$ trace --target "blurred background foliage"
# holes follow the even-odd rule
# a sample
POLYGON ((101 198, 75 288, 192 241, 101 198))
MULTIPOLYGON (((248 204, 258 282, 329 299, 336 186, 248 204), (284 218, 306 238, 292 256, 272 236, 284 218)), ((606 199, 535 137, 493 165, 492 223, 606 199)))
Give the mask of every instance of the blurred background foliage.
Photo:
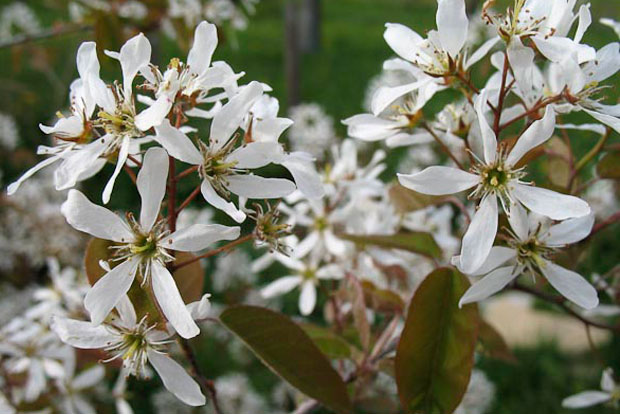
MULTIPOLYGON (((345 129, 338 121, 361 112, 368 82, 381 71, 382 62, 393 54, 382 38, 385 22, 403 23, 422 33, 435 26, 436 0, 322 0, 320 48, 300 57, 300 97, 302 102, 318 102, 336 122, 338 136, 345 136, 345 129)), ((66 33, 0 49, 0 112, 12 115, 17 122, 20 139, 16 152, 0 154, 4 186, 36 162, 35 147, 48 139, 38 129, 38 123, 52 124, 57 110, 67 108, 68 86, 76 76, 75 53, 80 42, 94 39, 94 33, 89 27, 78 27, 66 33)), ((566 396, 585 389, 597 389, 602 367, 598 355, 620 371, 620 338, 616 337, 593 353, 571 354, 560 351, 557 344, 546 342, 533 347, 514 350, 519 362, 512 364, 481 357, 478 365, 496 385, 496 398, 490 413, 497 414, 570 412, 560 408, 559 403, 566 396)), ((288 105, 286 92, 284 0, 262 0, 257 6, 255 15, 250 17, 248 28, 233 35, 224 34, 215 55, 215 60, 225 60, 237 71, 246 71, 246 79, 256 79, 272 86, 274 96, 280 100, 282 113, 286 114, 288 105)), ((589 253, 580 270, 585 274, 608 272, 619 260, 620 232, 613 225, 592 246, 580 246, 589 253)), ((236 361, 226 352, 232 337, 223 342, 211 340, 209 329, 198 340, 199 358, 209 376, 216 377, 235 370, 236 361)), ((613 32, 597 22, 602 17, 620 18, 620 3, 616 0, 591 0, 593 24, 584 41, 598 48, 615 38, 613 32)), ((164 67, 171 57, 185 57, 187 49, 149 27, 146 33, 155 44, 154 63, 164 67)), ((43 27, 61 29, 66 18, 55 0, 28 0, 27 4, 34 10, 43 27)), ((255 359, 245 370, 257 392, 268 394, 278 381, 255 359)), ((136 205, 137 195, 126 177, 121 176, 111 208, 136 205)), ((152 412, 148 396, 151 384, 135 382, 132 403, 137 412, 152 412)), ((117 50, 124 40, 113 19, 102 19, 110 27, 97 40, 106 47, 117 50)), ((577 154, 584 154, 598 138, 592 133, 571 133, 571 141, 577 154)), ((430 117, 456 96, 444 92, 424 108, 425 116, 430 117)), ((102 78, 112 79, 120 75, 115 60, 102 58, 102 78)), ((392 178, 398 162, 407 152, 396 150, 390 153, 385 179, 392 178)), ((107 173, 88 182, 84 186, 87 193, 100 194, 107 173)), ((487 62, 475 67, 473 77, 478 86, 492 71, 487 62)), ((619 102, 618 75, 609 83, 616 86, 606 91, 609 103, 619 102)), ((296 295, 287 295, 282 309, 296 315, 296 295)), ((226 303, 237 301, 234 289, 216 300, 226 303)), ((579 412, 595 414, 613 412, 607 408, 597 407, 579 412)), ((544 172, 539 168, 533 176, 544 180, 544 172)), ((207 292, 213 289, 207 276, 207 292)), ((11 0, 1 0, 0 8, 11 0)), ((214 268, 211 261, 206 274, 214 268)), ((579 122, 588 119, 576 117, 579 122)))

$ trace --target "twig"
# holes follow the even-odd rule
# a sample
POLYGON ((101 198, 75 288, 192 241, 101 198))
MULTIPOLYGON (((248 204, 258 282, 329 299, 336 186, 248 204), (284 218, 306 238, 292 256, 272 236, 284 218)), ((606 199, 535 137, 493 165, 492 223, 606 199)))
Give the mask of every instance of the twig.
POLYGON ((123 167, 123 168, 130 178, 134 184, 134 186, 137 182, 137 178, 135 173, 126 163, 123 167))
POLYGON ((440 145, 442 149, 455 163, 460 169, 465 170, 463 166, 459 161, 452 153, 448 147, 445 144, 437 135, 432 129, 431 127, 425 124, 424 123, 423 128, 428 131, 435 140, 440 145))
POLYGON ((500 121, 505 99, 507 92, 506 84, 509 66, 508 56, 506 52, 504 52, 504 63, 502 75, 500 91, 498 103, 497 110, 495 114, 493 130, 497 138, 499 136, 500 128, 500 121))
POLYGON ((253 239, 255 234, 251 233, 227 244, 221 247, 207 252, 203 254, 170 267, 172 272, 178 269, 193 263, 201 259, 210 257, 218 254, 253 239))
POLYGON ((542 101, 541 101, 530 109, 525 112, 506 122, 498 127, 502 130, 524 118, 528 117, 536 113, 541 109, 545 107, 550 104, 557 102, 563 98, 563 94, 560 94, 542 101))
POLYGON ((571 316, 574 317, 587 325, 611 331, 620 332, 620 326, 613 326, 591 320, 586 318, 574 310, 566 304, 566 299, 563 297, 545 293, 534 288, 516 283, 511 288, 515 290, 530 294, 546 302, 557 305, 564 311, 571 316))
POLYGON ((200 193, 201 187, 199 184, 193 191, 181 204, 177 209, 175 214, 178 216, 178 215, 183 209, 189 205, 192 200, 200 193))
POLYGON ((89 25, 80 25, 78 26, 67 26, 59 28, 53 28, 30 35, 19 35, 12 38, 11 40, 0 43, 0 49, 12 47, 41 40, 43 40, 63 35, 93 30, 93 27, 89 25))
POLYGON ((607 227, 614 224, 619 221, 620 221, 620 211, 618 211, 606 219, 601 222, 596 224, 593 228, 588 238, 603 230, 607 227))
POLYGON ((180 173, 176 176, 176 179, 179 180, 198 170, 199 167, 198 166, 194 166, 186 169, 180 173))
POLYGON ((222 414, 217 397, 217 392, 215 387, 213 381, 209 380, 202 374, 194 353, 188 340, 183 338, 179 338, 179 343, 184 355, 189 363, 192 369, 194 375, 198 380, 202 388, 207 391, 211 399, 215 413, 218 414, 222 414))

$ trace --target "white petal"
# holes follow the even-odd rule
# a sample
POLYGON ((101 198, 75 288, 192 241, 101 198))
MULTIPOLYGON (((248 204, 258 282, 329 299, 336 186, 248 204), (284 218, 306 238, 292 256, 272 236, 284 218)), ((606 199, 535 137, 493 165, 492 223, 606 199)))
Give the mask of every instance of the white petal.
POLYGON ((197 336, 200 332, 200 330, 192 318, 185 305, 173 278, 169 271, 163 265, 156 261, 151 262, 151 281, 154 294, 158 304, 166 318, 174 328, 179 335, 184 338, 191 338, 197 336))
POLYGON ((589 4, 585 5, 585 4, 580 6, 579 13, 579 20, 577 29, 573 40, 577 43, 580 43, 586 31, 591 24, 592 20, 589 4))
POLYGON ((193 44, 187 58, 187 63, 191 72, 200 75, 210 66, 212 56, 217 46, 218 42, 217 29, 215 25, 203 21, 196 27, 195 31, 193 44))
POLYGON ((203 157, 188 137, 182 132, 171 125, 169 120, 165 119, 161 124, 155 127, 156 134, 153 138, 161 145, 163 146, 172 157, 184 162, 195 165, 200 165, 203 161, 203 157))
POLYGON ((428 143, 435 141, 433 137, 428 131, 423 131, 415 130, 414 133, 399 133, 387 138, 386 145, 391 148, 403 146, 416 145, 428 143))
POLYGON ((568 270, 549 261, 545 261, 545 266, 540 268, 544 275, 551 285, 564 297, 585 309, 594 309, 599 303, 599 301, 596 289, 580 275, 572 271, 568 270))
POLYGON ((116 179, 120 173, 128 157, 131 142, 129 137, 124 137, 119 150, 118 155, 117 161, 114 172, 108 181, 104 189, 102 197, 103 203, 106 204, 109 202, 115 183, 116 179))
POLYGON ((342 121, 343 125, 347 125, 347 134, 351 137, 371 142, 385 139, 393 135, 397 130, 403 126, 401 122, 388 119, 380 118, 371 114, 359 114, 342 121))
POLYGON ((592 213, 585 216, 566 220, 558 224, 551 226, 545 236, 544 243, 549 246, 561 246, 578 242, 586 238, 590 233, 594 224, 595 217, 592 213))
POLYGON ((62 342, 79 349, 100 349, 108 346, 117 339, 108 329, 101 325, 96 326, 89 322, 63 318, 59 317, 53 317, 51 324, 51 328, 59 337, 62 342))
POLYGON ((92 387, 98 384, 104 378, 105 374, 105 369, 102 365, 97 365, 86 370, 82 372, 74 378, 72 384, 74 388, 78 390, 92 387))
POLYGON ((314 162, 309 161, 303 156, 298 153, 291 153, 284 157, 280 164, 286 168, 290 172, 294 179, 297 187, 304 196, 310 199, 321 199, 325 194, 321 177, 316 170, 314 162))
POLYGON ((575 55, 579 64, 596 59, 596 52, 594 48, 590 46, 574 42, 573 40, 565 37, 554 36, 546 38, 535 36, 532 39, 540 53, 548 59, 553 62, 559 63, 567 56, 575 55))
POLYGON ((620 133, 620 119, 617 117, 599 112, 583 108, 584 111, 597 120, 602 123, 608 126, 618 133, 620 133))
POLYGON ((318 230, 314 230, 309 233, 306 237, 293 248, 293 254, 295 258, 301 258, 307 255, 312 250, 317 247, 317 243, 319 242, 321 234, 318 230))
POLYGON ((517 276, 517 275, 513 273, 515 267, 511 266, 501 267, 493 271, 471 286, 460 299, 459 304, 459 308, 466 304, 480 301, 487 298, 501 290, 517 276))
POLYGON ((192 406, 202 406, 206 404, 206 399, 199 386, 191 377, 184 368, 165 354, 161 354, 149 349, 147 352, 148 360, 159 375, 166 389, 176 396, 180 400, 186 404, 192 406))
POLYGON ((218 241, 225 240, 234 240, 239 237, 240 231, 240 227, 232 227, 216 224, 195 224, 182 229, 178 230, 165 238, 161 241, 161 245, 165 248, 180 251, 192 252, 201 250, 218 241))
POLYGON ((102 323, 110 312, 129 290, 135 277, 139 260, 135 259, 129 259, 114 268, 95 283, 85 296, 84 305, 90 315, 93 324, 98 325, 102 323))
POLYGON ((469 25, 466 13, 465 0, 439 0, 436 20, 440 40, 443 48, 454 58, 458 55, 461 49, 467 40, 468 26, 469 25))
POLYGON ((613 392, 613 391, 616 386, 615 381, 613 377, 613 369, 611 368, 606 368, 603 372, 602 376, 601 377, 601 381, 600 386, 602 390, 610 393, 613 392))
MULTIPOLYGON (((471 276, 480 276, 485 275, 507 262, 515 258, 517 253, 514 249, 502 246, 493 246, 485 262, 474 272, 470 273, 471 276)), ((453 259, 453 264, 460 268, 460 256, 455 256, 453 259)))
POLYGON ((281 145, 277 142, 253 142, 233 151, 230 155, 226 157, 226 162, 237 162, 236 167, 243 169, 251 169, 260 168, 274 162, 280 161, 283 156, 283 151, 281 145))
POLYGON ((508 218, 509 223, 512 229, 516 235, 520 240, 524 242, 529 239, 529 222, 527 213, 523 207, 520 203, 511 203, 508 218))
POLYGON ((346 251, 346 247, 347 245, 345 241, 340 239, 334 235, 332 231, 328 229, 323 231, 323 235, 325 242, 326 247, 329 252, 336 256, 344 255, 346 251))
POLYGON ((495 161, 497 154, 497 139, 493 131, 486 120, 484 108, 486 107, 488 99, 488 94, 486 90, 483 90, 478 96, 475 102, 475 109, 478 117, 483 145, 485 163, 490 164, 495 161))
POLYGON ((497 232, 498 218, 497 198, 493 195, 487 195, 481 202, 478 209, 473 218, 462 240, 461 255, 460 263, 462 271, 469 274, 474 272, 482 266, 486 260, 491 250, 497 232))
POLYGON ((491 49, 501 40, 499 36, 495 36, 484 43, 468 58, 464 68, 467 69, 469 68, 486 56, 491 49))
POLYGON ((54 174, 55 182, 55 186, 57 190, 64 190, 73 187, 85 171, 89 170, 101 155, 108 149, 110 141, 112 140, 112 136, 105 136, 92 142, 78 150, 71 151, 65 156, 63 161, 60 166, 56 169, 54 174))
POLYGON ((210 144, 214 150, 221 148, 225 144, 226 144, 233 134, 239 127, 250 109, 263 92, 263 88, 260 83, 253 81, 242 89, 239 93, 230 99, 214 117, 211 125, 210 136, 210 144))
POLYGON ((611 400, 611 395, 607 393, 599 391, 585 391, 569 397, 568 397, 562 401, 562 407, 572 409, 589 407, 595 405, 602 404, 611 400))
POLYGON ((231 202, 225 200, 215 191, 211 185, 208 180, 204 180, 201 185, 201 192, 206 201, 213 206, 223 211, 236 221, 236 222, 241 223, 245 220, 246 214, 241 211, 231 202))
POLYGON ((548 105, 545 110, 545 114, 543 118, 532 123, 530 127, 520 136, 517 142, 512 149, 506 160, 506 163, 511 166, 516 165, 521 158, 529 151, 547 141, 553 134, 555 127, 555 112, 552 105, 548 105))
POLYGON ((194 320, 203 320, 207 318, 210 312, 211 306, 209 299, 211 295, 209 294, 204 294, 200 301, 193 302, 187 305, 186 307, 188 311, 194 320))
POLYGON ((52 164, 57 161, 63 158, 59 156, 52 156, 45 159, 34 166, 28 170, 16 181, 10 184, 7 188, 7 193, 9 196, 14 194, 19 188, 21 184, 37 172, 42 169, 52 164))
POLYGON ((80 78, 87 79, 93 75, 99 77, 100 65, 97 57, 96 44, 95 42, 83 42, 78 49, 76 58, 77 68, 80 78))
POLYGON ((70 190, 67 199, 61 207, 61 211, 69 224, 79 231, 85 232, 97 238, 119 242, 126 242, 133 239, 133 234, 129 228, 121 218, 106 208, 96 205, 89 201, 82 193, 77 190, 70 190))
POLYGON ((322 279, 341 280, 344 276, 344 271, 341 265, 335 264, 330 264, 317 269, 316 275, 318 279, 322 279))
POLYGON ((306 316, 311 314, 315 307, 316 303, 316 288, 313 281, 309 280, 302 283, 301 291, 299 299, 299 308, 302 315, 306 316))
POLYGON ((227 189, 237 195, 249 198, 256 198, 260 199, 265 198, 280 198, 290 194, 295 191, 296 187, 294 183, 287 179, 275 178, 266 178, 250 174, 247 175, 234 175, 227 178, 227 189))
POLYGON ((285 276, 277 279, 261 289, 261 296, 268 299, 285 294, 289 292, 296 287, 300 285, 303 280, 301 276, 285 276))
POLYGON ((480 180, 480 177, 462 170, 454 168, 441 166, 431 166, 418 173, 409 175, 403 174, 398 174, 399 183, 410 189, 424 194, 435 195, 443 195, 452 194, 466 190, 478 184, 480 180))
POLYGON ((579 217, 589 214, 591 210, 588 204, 584 201, 576 197, 541 188, 519 184, 516 184, 511 190, 512 194, 524 205, 530 210, 555 220, 563 220, 568 218, 579 217))
POLYGON ((123 82, 125 97, 131 96, 132 85, 135 77, 141 69, 150 63, 151 53, 151 46, 147 38, 141 33, 140 33, 127 41, 121 48, 119 58, 121 64, 123 76, 123 82))
POLYGON ((137 177, 137 186, 141 199, 140 224, 143 231, 149 232, 157 219, 166 190, 166 183, 169 165, 168 155, 164 149, 160 148, 150 148, 145 154, 142 165, 137 177))
POLYGON ((137 115, 134 120, 135 126, 142 131, 146 131, 153 127, 160 125, 169 113, 173 103, 172 99, 166 94, 161 94, 154 103, 137 115))
POLYGON ((417 45, 423 40, 421 36, 409 28, 401 24, 387 23, 386 25, 386 29, 383 36, 388 45, 400 56, 404 59, 411 61, 416 61, 417 59, 416 53, 419 49, 417 45))
POLYGON ((536 68, 534 64, 534 60, 536 55, 532 49, 523 45, 518 37, 514 37, 511 41, 509 46, 506 51, 511 69, 518 89, 523 96, 530 96, 533 92, 534 72, 536 68))
POLYGON ((371 105, 371 109, 374 115, 378 115, 386 109, 392 103, 399 98, 418 89, 429 81, 426 79, 422 81, 418 81, 403 85, 394 87, 384 86, 380 87, 373 95, 371 105))

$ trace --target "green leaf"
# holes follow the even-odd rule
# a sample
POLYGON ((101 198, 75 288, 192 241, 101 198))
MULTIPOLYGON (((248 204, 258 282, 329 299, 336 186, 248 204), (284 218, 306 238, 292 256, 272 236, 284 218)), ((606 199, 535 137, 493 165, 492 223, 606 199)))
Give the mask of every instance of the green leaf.
POLYGON ((362 247, 368 245, 372 245, 385 248, 390 248, 409 251, 427 256, 433 258, 439 258, 441 255, 441 250, 431 234, 423 232, 403 232, 393 235, 363 235, 339 234, 338 237, 351 241, 362 247))
POLYGON ((221 321, 229 330, 235 334, 273 371, 310 398, 315 399, 328 408, 338 413, 350 413, 352 409, 345 383, 311 339, 300 327, 284 315, 264 308, 244 305, 232 307, 223 312, 220 317, 221 321))
POLYGON ((388 289, 381 289, 368 280, 361 281, 361 285, 364 291, 367 305, 368 306, 378 312, 387 313, 402 313, 404 309, 405 305, 401 297, 395 292, 388 289))
POLYGON ((482 345, 485 352, 489 357, 505 361, 506 362, 514 363, 518 361, 515 356, 508 346, 504 339, 496 329, 481 318, 479 328, 479 340, 482 345))
POLYGON ((395 370, 399 396, 407 412, 430 414, 450 414, 456 409, 466 391, 473 366, 479 319, 477 305, 471 304, 459 309, 458 301, 470 285, 466 277, 453 268, 439 268, 429 274, 416 291, 409 306, 407 318, 396 353, 395 370))
POLYGON ((345 339, 333 332, 323 327, 309 323, 299 324, 305 332, 314 342, 321 351, 330 359, 347 359, 351 357, 351 350, 350 346, 345 339))
POLYGON ((604 155, 597 165, 597 173, 600 178, 620 179, 620 151, 612 151, 604 155))

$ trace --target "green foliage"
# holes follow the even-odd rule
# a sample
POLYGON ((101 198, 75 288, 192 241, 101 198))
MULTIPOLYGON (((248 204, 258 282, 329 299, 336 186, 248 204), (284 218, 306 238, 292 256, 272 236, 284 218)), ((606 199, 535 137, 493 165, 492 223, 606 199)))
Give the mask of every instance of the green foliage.
POLYGON ((441 257, 441 250, 430 233, 420 232, 405 232, 392 235, 363 235, 363 236, 348 234, 338 234, 339 237, 355 243, 362 248, 367 245, 371 245, 386 248, 390 248, 409 251, 415 253, 421 254, 433 258, 437 258, 441 257))
POLYGON ((453 412, 460 402, 467 388, 474 360, 474 351, 477 340, 479 319, 477 305, 471 304, 459 309, 458 301, 470 285, 468 279, 453 268, 440 268, 429 274, 416 291, 410 304, 406 321, 397 350, 395 365, 395 370, 399 396, 403 405, 412 413, 437 414, 448 414, 453 412))

